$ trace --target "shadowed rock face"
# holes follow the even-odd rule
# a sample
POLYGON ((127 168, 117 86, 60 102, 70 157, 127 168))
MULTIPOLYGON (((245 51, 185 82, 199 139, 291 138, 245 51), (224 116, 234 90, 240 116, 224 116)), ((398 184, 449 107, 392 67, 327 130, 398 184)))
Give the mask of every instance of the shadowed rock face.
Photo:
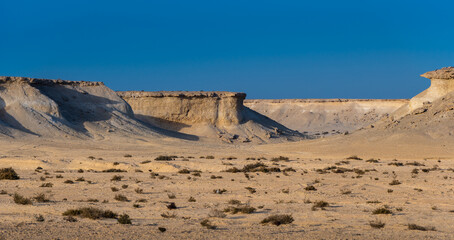
POLYGON ((113 91, 100 82, 69 81, 40 79, 21 77, 0 77, 0 133, 13 137, 17 137, 29 134, 46 137, 102 138, 119 134, 125 136, 145 133, 153 135, 152 131, 134 119, 131 107, 113 91))

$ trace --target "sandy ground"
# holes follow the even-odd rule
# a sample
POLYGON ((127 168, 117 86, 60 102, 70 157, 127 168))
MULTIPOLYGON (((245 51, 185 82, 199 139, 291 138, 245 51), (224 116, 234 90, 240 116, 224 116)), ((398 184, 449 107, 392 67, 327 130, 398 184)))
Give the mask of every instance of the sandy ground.
POLYGON ((364 156, 350 149, 339 150, 322 140, 272 145, 247 145, 215 144, 167 139, 149 142, 137 139, 125 141, 71 142, 48 141, 36 138, 20 142, 1 140, 0 167, 13 167, 21 178, 17 180, 0 180, 0 190, 7 192, 0 195, 0 239, 214 239, 451 239, 454 235, 454 205, 452 201, 454 192, 452 155, 446 154, 440 159, 433 150, 433 158, 414 156, 409 149, 399 153, 397 160, 388 152, 382 155, 371 156, 373 152, 364 156), (118 224, 116 219, 100 219, 94 220, 76 217, 78 222, 67 222, 62 214, 67 210, 89 206, 128 214, 132 221, 131 225, 118 224), (265 157, 260 161, 270 167, 278 167, 282 172, 265 173, 261 172, 240 173, 223 172, 233 166, 241 169, 244 165, 259 162, 245 159, 265 157), (257 209, 251 214, 238 214, 225 213, 226 217, 212 216, 215 210, 222 210, 233 205, 228 203, 232 198, 257 209), (43 192, 51 201, 40 203, 34 201, 32 205, 14 204, 13 197, 14 192, 29 198, 43 192), (294 219, 292 223, 278 226, 260 224, 264 218, 276 214, 291 214, 294 219), (407 224, 415 224, 425 227, 434 227, 435 231, 410 230, 407 224), (154 161, 158 155, 175 155, 179 157, 172 161, 154 161), (214 231, 204 227, 199 223, 206 218, 217 227, 214 231), (200 177, 177 172, 183 169, 200 170, 200 177), (322 209, 312 209, 315 201, 325 201, 330 205, 322 209), (378 229, 370 227, 370 221, 379 221, 385 224, 384 228, 378 229), (389 209, 392 214, 373 214, 373 211, 382 207, 389 209), (116 194, 122 194, 129 199, 125 202, 114 200, 116 194), (271 161, 272 157, 288 156, 290 161, 271 161), (101 172, 110 168, 123 169, 128 172, 101 172), (344 159, 355 153, 363 160, 344 159), (121 181, 110 181, 115 174, 123 177, 121 181), (177 209, 169 210, 166 205, 175 202, 177 209), (39 187, 44 183, 52 183, 53 187, 39 187), (219 195, 213 191, 220 189, 227 191, 219 195), (315 186, 315 191, 306 190, 306 186, 315 186), (43 223, 36 220, 39 215, 44 217, 43 223), (389 185, 394 180, 400 181, 399 185, 389 185), (167 219, 160 214, 176 215, 167 219), (166 232, 159 232, 158 227, 166 228, 166 232), (201 158, 211 154, 215 159, 201 158), (366 160, 370 158, 381 159, 376 162, 366 160), (112 192, 111 187, 119 188, 117 192, 112 192), (63 183, 67 180, 73 180, 73 184, 63 183), (289 167, 296 171, 282 171, 289 167), (247 187, 255 189, 254 193, 250 192, 247 187), (187 201, 192 196, 196 202, 187 201), (80 177, 85 181, 74 181, 80 177), (141 194, 135 189, 143 189, 141 194), (147 202, 137 202, 140 198, 147 202))

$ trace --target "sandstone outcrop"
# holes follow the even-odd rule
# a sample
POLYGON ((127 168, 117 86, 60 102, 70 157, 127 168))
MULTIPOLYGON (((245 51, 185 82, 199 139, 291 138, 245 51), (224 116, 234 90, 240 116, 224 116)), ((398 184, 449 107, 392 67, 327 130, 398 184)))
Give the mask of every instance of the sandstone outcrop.
POLYGON ((166 129, 209 139, 217 138, 225 142, 259 142, 257 143, 292 140, 297 140, 305 137, 296 131, 291 130, 280 124, 244 106, 243 101, 247 95, 243 93, 223 92, 185 92, 181 91, 173 92, 151 92, 129 91, 127 92, 117 92, 132 108, 136 117, 145 122, 166 129))
POLYGON ((398 110, 393 114, 393 119, 398 119, 420 108, 423 108, 425 104, 429 104, 434 101, 441 98, 446 95, 454 91, 454 67, 447 67, 436 70, 428 72, 421 75, 421 77, 427 78, 431 80, 431 84, 429 88, 412 98, 411 98, 409 103, 398 110))
POLYGON ((283 99, 279 100, 263 99, 256 100, 245 100, 244 104, 249 108, 274 120, 292 129, 312 135, 323 136, 351 132, 374 123, 384 116, 393 112, 403 105, 409 102, 405 99, 379 100, 381 99, 283 99))
POLYGON ((157 135, 148 127, 135 120, 131 107, 113 91, 100 82, 71 81, 40 79, 21 77, 0 77, 0 133, 11 137, 30 136, 48 137, 103 138, 114 135, 119 136, 145 135, 150 136, 157 135))
POLYGON ((187 124, 210 124, 218 126, 237 124, 241 123, 243 119, 242 113, 243 111, 243 101, 246 97, 246 93, 218 92, 198 92, 168 91, 152 92, 128 91, 126 92, 117 92, 119 96, 129 103, 134 110, 135 115, 139 118, 146 121, 154 121, 150 119, 153 118, 155 122, 161 120, 167 122, 173 122, 187 124))

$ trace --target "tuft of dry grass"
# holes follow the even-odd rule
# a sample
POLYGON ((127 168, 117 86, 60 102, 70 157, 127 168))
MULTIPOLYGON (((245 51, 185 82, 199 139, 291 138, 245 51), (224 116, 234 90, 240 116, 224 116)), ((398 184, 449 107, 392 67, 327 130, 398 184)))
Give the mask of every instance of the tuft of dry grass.
POLYGON ((121 194, 116 194, 114 198, 115 200, 125 202, 129 202, 129 199, 125 196, 121 194))
POLYGON ((392 214, 392 211, 390 210, 386 207, 383 207, 375 209, 372 213, 375 214, 392 214))
POLYGON ((32 203, 31 199, 23 197, 23 196, 17 193, 14 193, 13 197, 13 201, 17 204, 24 205, 31 205, 32 203))
POLYGON ((246 214, 250 214, 256 211, 256 208, 252 207, 248 205, 244 205, 242 206, 230 206, 224 209, 224 212, 227 212, 233 214, 241 213, 246 214))
POLYGON ((369 224, 372 228, 380 229, 384 227, 385 225, 385 223, 379 220, 374 220, 376 221, 370 221, 369 224))
POLYGON ((128 215, 124 213, 125 214, 120 215, 117 220, 119 224, 132 224, 132 222, 129 215, 128 215))
POLYGON ((209 220, 207 219, 205 219, 200 222, 200 223, 202 226, 208 228, 206 229, 210 229, 213 230, 217 228, 215 225, 211 224, 209 220))
POLYGON ((266 224, 270 223, 277 226, 284 224, 289 224, 293 222, 294 220, 294 219, 291 215, 285 214, 280 214, 278 215, 274 215, 267 217, 261 221, 262 224, 266 224))
POLYGON ((81 207, 83 208, 74 209, 70 209, 64 212, 63 215, 66 216, 78 216, 84 218, 94 219, 107 218, 117 218, 118 214, 115 213, 109 210, 102 210, 97 208, 91 207, 81 207))
POLYGON ((42 203, 51 201, 45 196, 45 194, 43 193, 39 193, 41 194, 37 194, 34 198, 36 201, 37 202, 42 203))
POLYGON ((20 178, 13 168, 3 168, 1 169, 0 170, 0 180, 16 180, 20 179, 20 178))
POLYGON ((422 226, 415 224, 408 224, 408 229, 411 230, 428 231, 436 231, 435 227, 429 226, 422 226))

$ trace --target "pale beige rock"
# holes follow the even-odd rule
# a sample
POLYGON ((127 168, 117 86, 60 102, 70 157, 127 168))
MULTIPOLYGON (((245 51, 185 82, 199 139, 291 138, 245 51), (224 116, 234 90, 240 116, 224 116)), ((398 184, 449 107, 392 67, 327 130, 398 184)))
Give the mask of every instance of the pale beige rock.
POLYGON ((369 125, 375 122, 384 116, 393 112, 409 101, 406 99, 314 99, 258 99, 254 100, 244 100, 245 106, 278 122, 291 129, 318 135, 329 135, 350 132, 369 125))
POLYGON ((150 117, 167 121, 188 124, 200 124, 204 123, 218 126, 238 124, 242 121, 243 101, 246 97, 246 93, 218 92, 185 92, 181 91, 173 92, 151 92, 130 91, 126 92, 117 92, 119 96, 126 100, 133 109, 136 116, 140 118, 145 119, 150 117))
POLYGON ((394 119, 398 119, 411 112, 419 108, 423 107, 425 103, 429 103, 434 101, 454 91, 454 67, 447 67, 422 74, 421 76, 427 78, 431 80, 431 84, 429 88, 412 98, 409 103, 398 110, 393 114, 394 119))

